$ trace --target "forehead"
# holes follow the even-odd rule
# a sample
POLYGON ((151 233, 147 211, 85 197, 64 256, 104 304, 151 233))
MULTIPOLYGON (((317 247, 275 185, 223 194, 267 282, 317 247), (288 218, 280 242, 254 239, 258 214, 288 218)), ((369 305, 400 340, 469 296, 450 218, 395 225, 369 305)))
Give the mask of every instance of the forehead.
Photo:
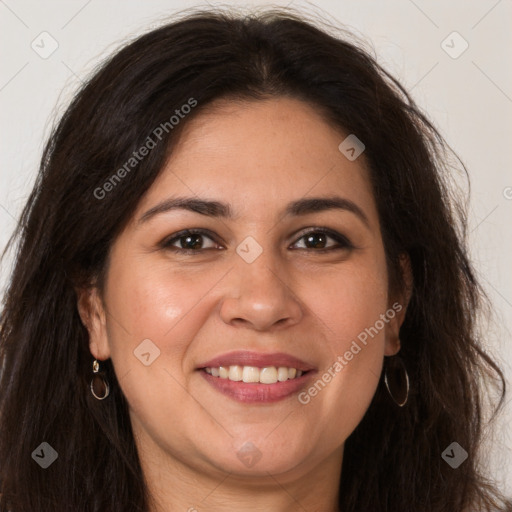
POLYGON ((327 123, 312 105, 293 98, 278 98, 260 101, 219 101, 209 106, 186 125, 168 161, 139 206, 139 211, 171 196, 194 195, 203 198, 215 198, 231 204, 234 216, 238 218, 249 216, 260 218, 274 213, 284 205, 301 197, 341 195, 363 206, 369 218, 377 216, 368 174, 363 155, 351 162, 337 147, 349 135, 327 123))

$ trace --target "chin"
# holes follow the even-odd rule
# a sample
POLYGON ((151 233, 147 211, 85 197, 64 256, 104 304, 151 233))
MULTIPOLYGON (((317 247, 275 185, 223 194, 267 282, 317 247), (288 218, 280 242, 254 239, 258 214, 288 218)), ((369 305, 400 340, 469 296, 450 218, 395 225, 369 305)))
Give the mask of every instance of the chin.
POLYGON ((301 466, 305 459, 306 453, 304 443, 298 443, 295 448, 289 440, 282 438, 271 440, 265 438, 269 431, 260 437, 252 437, 253 442, 250 435, 234 438, 229 446, 220 447, 217 454, 208 453, 208 458, 213 461, 213 465, 224 471, 230 472, 234 475, 245 475, 268 477, 269 473, 274 475, 287 473, 301 466))

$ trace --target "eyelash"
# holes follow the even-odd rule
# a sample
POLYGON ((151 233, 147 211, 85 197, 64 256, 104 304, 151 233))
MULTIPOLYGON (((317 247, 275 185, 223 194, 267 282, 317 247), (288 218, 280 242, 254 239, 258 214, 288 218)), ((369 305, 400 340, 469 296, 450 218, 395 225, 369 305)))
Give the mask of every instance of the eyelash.
MULTIPOLYGON (((327 253, 336 250, 350 250, 355 249, 355 247, 348 238, 330 229, 318 227, 304 233, 296 240, 298 241, 312 234, 323 234, 335 240, 339 245, 341 246, 321 249, 308 248, 294 249, 295 250, 306 250, 318 253, 327 253)), ((210 238, 213 242, 218 243, 212 233, 206 230, 200 229, 188 229, 176 233, 162 242, 160 247, 174 252, 184 254, 198 254, 207 250, 213 250, 213 248, 205 249, 185 249, 176 247, 171 244, 184 237, 192 235, 201 235, 210 238)))

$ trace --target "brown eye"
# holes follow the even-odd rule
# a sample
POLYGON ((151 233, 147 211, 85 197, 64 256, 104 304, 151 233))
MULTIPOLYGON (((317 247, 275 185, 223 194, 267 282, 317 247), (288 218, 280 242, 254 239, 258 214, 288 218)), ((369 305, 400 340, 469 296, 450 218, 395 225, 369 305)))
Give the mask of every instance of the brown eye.
POLYGON ((344 236, 334 231, 323 229, 318 229, 304 234, 298 240, 304 240, 305 247, 299 247, 299 249, 310 249, 319 252, 325 252, 333 250, 346 249, 350 249, 354 248, 353 244, 344 236), (328 239, 334 240, 337 244, 333 246, 328 246, 328 239))
POLYGON ((174 235, 166 240, 162 245, 163 248, 186 253, 197 253, 203 250, 218 248, 218 247, 213 237, 203 230, 185 230, 174 235), (210 240, 215 245, 208 247, 204 247, 205 239, 210 240))
MULTIPOLYGON (((166 239, 161 245, 162 248, 179 253, 188 254, 198 254, 206 250, 220 249, 213 235, 204 230, 197 230, 189 229, 177 233, 166 239), (210 240, 210 246, 205 246, 206 240, 210 240)), ((296 247, 298 242, 295 243, 294 249, 307 250, 314 252, 327 252, 335 250, 345 250, 354 248, 353 244, 343 235, 334 231, 323 228, 310 231, 303 234, 297 241, 304 240, 304 247, 296 247), (335 242, 333 246, 332 241, 335 242)))
POLYGON ((316 232, 304 236, 305 244, 308 248, 317 248, 322 249, 326 247, 328 236, 321 232, 316 232))
POLYGON ((200 249, 202 245, 202 239, 203 235, 195 234, 191 235, 185 235, 177 239, 181 242, 181 248, 186 249, 200 249))

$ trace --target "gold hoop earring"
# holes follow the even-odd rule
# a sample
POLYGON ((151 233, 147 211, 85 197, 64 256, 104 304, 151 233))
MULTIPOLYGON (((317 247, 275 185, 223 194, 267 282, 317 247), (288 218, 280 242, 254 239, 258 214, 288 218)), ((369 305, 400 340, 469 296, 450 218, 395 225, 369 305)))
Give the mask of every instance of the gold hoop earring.
POLYGON ((399 407, 403 407, 407 403, 409 394, 409 377, 404 363, 401 358, 395 356, 394 358, 389 358, 384 371, 384 381, 389 394, 392 399, 399 407))
POLYGON ((93 376, 90 385, 90 389, 93 396, 98 400, 104 400, 109 394, 109 385, 107 380, 99 370, 99 362, 95 359, 93 363, 93 376))

